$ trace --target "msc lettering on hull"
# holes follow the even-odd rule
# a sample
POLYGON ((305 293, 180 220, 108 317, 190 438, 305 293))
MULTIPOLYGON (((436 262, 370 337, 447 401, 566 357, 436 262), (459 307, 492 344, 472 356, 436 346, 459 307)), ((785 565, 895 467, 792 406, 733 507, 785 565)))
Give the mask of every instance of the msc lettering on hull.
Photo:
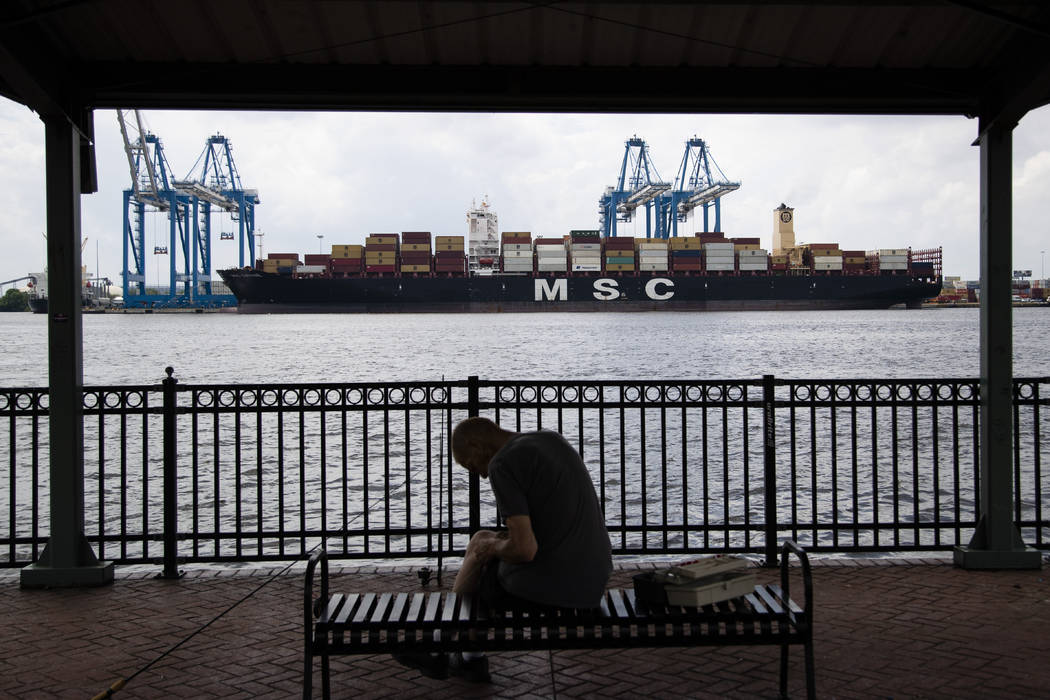
MULTIPOLYGON (((538 278, 534 280, 535 286, 534 300, 538 302, 543 301, 568 301, 568 279, 554 279, 538 278)), ((648 299, 656 301, 668 300, 674 296, 674 281, 664 278, 653 278, 644 285, 644 293, 648 299)), ((593 282, 592 289, 593 297, 600 301, 612 301, 622 296, 617 280, 610 278, 598 278, 593 282)))

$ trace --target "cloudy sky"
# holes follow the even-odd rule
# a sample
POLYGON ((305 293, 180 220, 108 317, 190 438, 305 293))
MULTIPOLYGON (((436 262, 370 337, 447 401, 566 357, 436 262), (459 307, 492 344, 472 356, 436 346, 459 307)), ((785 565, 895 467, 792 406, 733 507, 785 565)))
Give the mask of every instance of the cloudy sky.
MULTIPOLYGON (((770 248, 774 210, 782 201, 795 208, 798 241, 837 242, 848 249, 944 247, 945 274, 978 278, 978 148, 971 147, 978 123, 959 117, 858 117, 730 115, 568 115, 186 112, 144 111, 146 126, 160 137, 175 175, 181 179, 191 170, 211 133, 229 137, 244 185, 260 190, 257 222, 267 252, 317 252, 321 234, 324 245, 361 242, 368 233, 426 229, 437 235, 465 233, 465 210, 486 196, 499 216, 501 230, 527 230, 536 235, 562 235, 571 229, 598 228, 597 202, 605 186, 614 184, 624 155, 624 140, 635 134, 647 140, 661 178, 672 181, 681 161, 685 140, 694 135, 704 138, 718 164, 741 188, 723 199, 722 229, 732 236, 758 236, 770 248)), ((0 260, 0 282, 44 268, 45 230, 43 125, 33 113, 19 105, 0 99, 0 234, 5 248, 0 260)), ((1014 266, 1040 272, 1044 250, 1050 251, 1050 106, 1025 116, 1014 135, 1014 266)), ((117 281, 122 267, 122 192, 131 182, 115 112, 101 110, 94 115, 100 191, 82 199, 84 263, 117 281)), ((167 224, 162 213, 147 216, 147 250, 167 243, 167 224)), ((216 240, 216 266, 236 265, 236 243, 216 240)), ((147 279, 166 278, 166 257, 148 255, 147 279)), ((644 216, 620 226, 620 235, 644 235, 644 216)), ((228 217, 213 218, 215 230, 233 230, 228 217)), ((701 222, 689 222, 686 231, 702 230, 701 222)))

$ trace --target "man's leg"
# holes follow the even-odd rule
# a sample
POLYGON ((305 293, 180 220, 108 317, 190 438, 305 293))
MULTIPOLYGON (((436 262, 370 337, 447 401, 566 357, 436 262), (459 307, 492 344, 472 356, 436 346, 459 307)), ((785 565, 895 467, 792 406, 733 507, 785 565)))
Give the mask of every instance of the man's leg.
POLYGON ((498 537, 497 533, 489 530, 479 530, 473 535, 468 543, 462 565, 455 580, 452 591, 456 593, 476 593, 479 589, 481 574, 484 566, 490 559, 487 552, 493 538, 498 537))

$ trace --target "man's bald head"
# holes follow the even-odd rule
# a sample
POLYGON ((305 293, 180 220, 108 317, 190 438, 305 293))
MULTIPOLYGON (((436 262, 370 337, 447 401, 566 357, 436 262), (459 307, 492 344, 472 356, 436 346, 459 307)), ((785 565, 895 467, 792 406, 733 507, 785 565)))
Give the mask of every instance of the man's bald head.
POLYGON ((504 430, 488 418, 478 417, 470 417, 457 424, 453 430, 451 437, 451 446, 454 459, 465 468, 484 477, 488 477, 488 463, 496 453, 515 433, 504 430))

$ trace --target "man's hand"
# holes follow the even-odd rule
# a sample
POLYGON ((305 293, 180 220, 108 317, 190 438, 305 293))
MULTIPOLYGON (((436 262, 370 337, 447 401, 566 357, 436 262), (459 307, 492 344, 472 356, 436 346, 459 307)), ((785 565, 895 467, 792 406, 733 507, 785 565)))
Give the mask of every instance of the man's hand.
POLYGON ((531 526, 531 518, 527 515, 516 515, 506 518, 508 530, 505 537, 500 532, 495 539, 495 556, 510 563, 522 563, 532 561, 536 554, 538 547, 534 532, 531 526))

